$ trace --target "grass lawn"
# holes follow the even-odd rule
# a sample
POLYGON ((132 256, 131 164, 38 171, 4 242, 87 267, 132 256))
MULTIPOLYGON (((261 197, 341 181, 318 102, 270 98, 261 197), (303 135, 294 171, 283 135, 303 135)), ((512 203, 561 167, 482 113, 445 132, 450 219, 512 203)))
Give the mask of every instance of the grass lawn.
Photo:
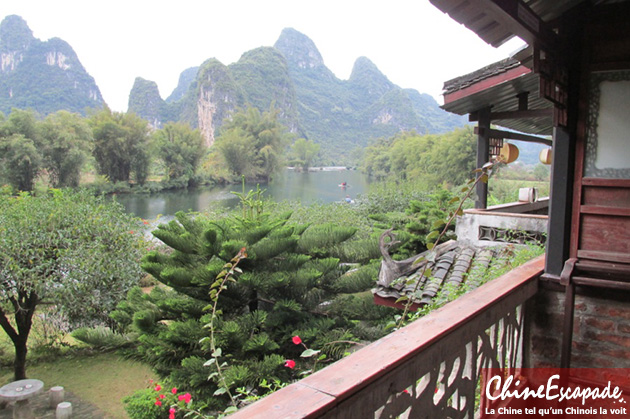
MULTIPOLYGON (((27 375, 31 378, 36 378, 43 381, 46 389, 55 386, 60 385, 80 398, 91 403, 113 418, 126 418, 127 416, 121 399, 139 389, 147 388, 149 379, 156 379, 150 368, 143 364, 124 359, 114 353, 99 353, 92 355, 85 355, 62 358, 49 362, 41 362, 35 365, 27 365, 27 375)), ((12 381, 13 375, 12 369, 8 367, 3 367, 0 371, 0 383, 6 383, 12 381)))

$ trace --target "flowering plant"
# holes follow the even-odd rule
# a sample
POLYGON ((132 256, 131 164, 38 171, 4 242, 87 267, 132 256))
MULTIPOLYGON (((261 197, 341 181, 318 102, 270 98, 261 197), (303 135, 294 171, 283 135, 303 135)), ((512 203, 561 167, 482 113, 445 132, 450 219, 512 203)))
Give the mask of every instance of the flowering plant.
POLYGON ((148 388, 144 390, 137 392, 125 399, 127 414, 132 418, 163 418, 174 419, 182 416, 177 414, 191 411, 192 403, 192 397, 190 393, 179 392, 176 387, 168 388, 164 387, 150 379, 148 388))

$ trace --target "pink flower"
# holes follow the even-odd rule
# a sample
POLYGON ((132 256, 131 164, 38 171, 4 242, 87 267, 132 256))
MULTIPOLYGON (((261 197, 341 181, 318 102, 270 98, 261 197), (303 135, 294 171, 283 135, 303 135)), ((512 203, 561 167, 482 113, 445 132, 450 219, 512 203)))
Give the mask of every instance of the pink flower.
POLYGON ((169 419, 175 419, 175 415, 176 409, 173 407, 172 406, 169 410, 169 419))
POLYGON ((292 342, 296 345, 298 345, 302 343, 302 341, 300 337, 296 335, 292 337, 292 342))
POLYGON ((171 394, 175 394, 177 393, 177 389, 175 386, 174 388, 172 388, 171 392, 173 393, 171 394))
POLYGON ((183 401, 187 404, 190 403, 191 399, 191 394, 189 393, 185 393, 187 394, 181 395, 178 398, 179 401, 183 401))
POLYGON ((162 389, 161 385, 157 384, 154 389, 156 391, 160 391, 162 389))
POLYGON ((155 405, 157 406, 161 406, 162 404, 163 403, 159 400, 156 400, 155 405))
POLYGON ((163 399, 167 396, 164 394, 160 394, 159 397, 159 399, 163 399))
POLYGON ((296 364, 295 361, 291 360, 286 360, 284 366, 289 368, 292 369, 294 368, 296 364))

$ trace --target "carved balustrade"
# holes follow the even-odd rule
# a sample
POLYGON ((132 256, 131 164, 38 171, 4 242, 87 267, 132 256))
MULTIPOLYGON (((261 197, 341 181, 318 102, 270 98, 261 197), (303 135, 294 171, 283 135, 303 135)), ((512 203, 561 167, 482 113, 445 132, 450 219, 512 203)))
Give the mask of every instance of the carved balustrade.
POLYGON ((401 329, 379 340, 326 368, 274 393, 234 414, 231 418, 398 418, 473 418, 476 413, 481 370, 486 367, 521 367, 524 359, 523 348, 527 340, 525 324, 525 304, 537 291, 538 279, 545 265, 542 256, 492 281, 401 329))

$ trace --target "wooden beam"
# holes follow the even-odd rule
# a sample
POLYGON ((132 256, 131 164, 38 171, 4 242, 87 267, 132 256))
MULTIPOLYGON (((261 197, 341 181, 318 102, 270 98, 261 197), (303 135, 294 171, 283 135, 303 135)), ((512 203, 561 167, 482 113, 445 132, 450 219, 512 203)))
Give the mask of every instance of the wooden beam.
POLYGON ((528 110, 529 102, 528 103, 529 92, 522 92, 518 94, 517 93, 518 103, 518 110, 520 111, 524 111, 528 110))
MULTIPOLYGON (((513 111, 491 112, 490 116, 491 120, 521 119, 539 118, 546 117, 553 117, 553 108, 544 108, 546 109, 541 109, 521 110, 513 111)), ((469 121, 473 122, 478 120, 478 115, 476 112, 469 115, 469 121)))
MULTIPOLYGON (((478 127, 475 127, 475 132, 477 135, 477 154, 476 167, 479 168, 483 167, 489 160, 489 141, 490 137, 488 133, 490 130, 490 107, 478 110, 479 118, 478 127)), ((476 188, 477 198, 476 196, 475 207, 477 209, 483 209, 487 208, 488 186, 486 182, 478 182, 476 188)), ((482 173, 477 173, 476 178, 480 177, 482 173)))
POLYGON ((527 134, 493 129, 485 129, 482 127, 475 127, 474 133, 478 135, 487 135, 488 138, 497 138, 518 140, 522 141, 540 143, 549 146, 553 145, 552 141, 544 138, 527 134))
POLYGON ((551 28, 548 24, 541 19, 530 7, 521 0, 488 0, 480 2, 487 4, 489 8, 499 15, 503 24, 513 33, 525 41, 530 45, 539 44, 547 51, 555 53, 559 48, 559 37, 551 28))

